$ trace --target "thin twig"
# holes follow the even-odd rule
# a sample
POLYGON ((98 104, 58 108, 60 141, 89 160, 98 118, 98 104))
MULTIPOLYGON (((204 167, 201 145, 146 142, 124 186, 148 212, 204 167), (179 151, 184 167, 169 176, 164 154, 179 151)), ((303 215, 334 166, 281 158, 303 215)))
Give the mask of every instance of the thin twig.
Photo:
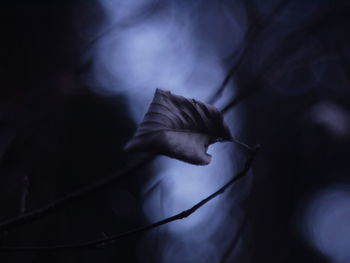
POLYGON ((193 206, 189 209, 183 211, 175 215, 151 224, 118 234, 100 239, 81 243, 64 245, 46 246, 6 246, 0 247, 0 251, 13 252, 24 252, 47 251, 60 251, 73 250, 92 249, 101 248, 113 244, 117 240, 124 237, 143 232, 147 231, 172 222, 186 218, 195 212, 200 208, 213 199, 220 195, 224 193, 226 189, 245 176, 249 170, 256 155, 260 147, 261 146, 257 145, 253 148, 254 150, 249 157, 242 170, 237 175, 216 191, 204 199, 193 206))
MULTIPOLYGON (((96 192, 116 181, 146 165, 156 157, 151 155, 145 158, 133 166, 122 169, 109 177, 103 178, 96 182, 92 184, 77 190, 57 200, 52 202, 45 206, 36 209, 32 211, 27 212, 0 222, 0 232, 4 230, 8 230, 20 225, 22 225, 31 222, 47 215, 51 213, 56 210, 83 198, 94 192, 96 192)), ((236 139, 233 139, 234 142, 249 150, 250 152, 254 151, 251 147, 241 142, 236 139)))
POLYGON ((103 31, 103 32, 96 36, 87 43, 85 45, 82 49, 82 53, 84 53, 89 49, 94 46, 97 42, 107 35, 114 31, 126 28, 128 28, 135 25, 141 21, 143 21, 149 16, 151 16, 157 12, 161 7, 163 3, 159 0, 156 1, 156 2, 147 7, 145 11, 140 14, 130 18, 126 19, 128 21, 124 22, 118 21, 103 31))
POLYGON ((10 229, 19 225, 25 224, 40 218, 56 210, 82 198, 92 193, 102 189, 107 186, 108 186, 113 182, 124 177, 126 175, 135 171, 149 163, 156 156, 152 155, 148 155, 139 162, 134 165, 129 166, 122 169, 116 173, 108 177, 102 179, 92 184, 66 195, 58 200, 54 201, 47 205, 26 213, 21 214, 18 216, 11 218, 0 223, 0 232, 10 229))
POLYGON ((250 152, 254 152, 255 150, 255 149, 248 145, 240 141, 239 140, 232 137, 231 139, 232 141, 233 142, 249 151, 250 152))
POLYGON ((248 84, 244 86, 244 93, 240 93, 226 104, 221 111, 224 114, 228 112, 231 108, 235 106, 243 99, 249 96, 263 87, 256 85, 261 82, 265 79, 272 79, 276 81, 286 73, 285 68, 288 68, 289 71, 295 70, 295 69, 308 63, 315 59, 318 59, 322 54, 326 54, 325 50, 321 50, 312 53, 306 56, 301 57, 293 60, 292 63, 289 61, 285 61, 285 57, 279 60, 273 60, 269 63, 263 67, 263 68, 255 77, 250 80, 248 84))
POLYGON ((258 35, 270 22, 279 12, 282 8, 288 4, 290 0, 284 0, 278 4, 271 12, 268 16, 262 18, 258 21, 257 26, 255 23, 248 31, 247 37, 244 38, 238 49, 238 53, 236 56, 238 57, 235 62, 231 67, 220 86, 215 93, 214 93, 209 101, 210 104, 214 104, 221 96, 224 90, 231 79, 238 69, 249 50, 249 48, 254 42, 255 44, 255 39, 258 35))

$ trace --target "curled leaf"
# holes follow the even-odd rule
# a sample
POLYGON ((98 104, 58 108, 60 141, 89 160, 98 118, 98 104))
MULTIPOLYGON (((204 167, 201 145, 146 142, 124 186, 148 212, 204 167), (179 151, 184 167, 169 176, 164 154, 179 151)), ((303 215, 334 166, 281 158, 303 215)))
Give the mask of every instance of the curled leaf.
POLYGON ((211 156, 206 153, 208 146, 214 142, 223 141, 231 141, 232 139, 230 132, 223 119, 222 113, 215 107, 195 100, 172 94, 168 91, 157 89, 156 90, 153 100, 146 114, 135 135, 125 147, 126 151, 142 151, 165 155, 174 158, 194 164, 201 165, 209 164, 211 160, 211 156))

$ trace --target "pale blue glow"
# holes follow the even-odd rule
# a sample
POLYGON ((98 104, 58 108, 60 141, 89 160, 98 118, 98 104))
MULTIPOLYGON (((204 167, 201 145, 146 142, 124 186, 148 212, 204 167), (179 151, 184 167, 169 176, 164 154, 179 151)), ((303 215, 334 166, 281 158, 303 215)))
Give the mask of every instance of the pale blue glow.
POLYGON ((118 21, 123 22, 127 19, 132 17, 143 11, 145 9, 151 4, 157 1, 158 0, 99 0, 100 3, 104 9, 106 13, 107 19, 108 19, 112 22, 114 22, 118 21))
MULTIPOLYGON (((100 40, 96 47, 94 59, 94 75, 91 86, 97 92, 107 94, 121 93, 127 97, 132 117, 136 122, 140 122, 145 114, 154 94, 156 88, 168 90, 176 94, 206 102, 223 80, 226 74, 222 60, 222 55, 231 52, 240 39, 234 39, 224 43, 220 40, 211 39, 210 45, 206 45, 196 32, 194 12, 187 12, 174 2, 170 7, 164 10, 159 14, 134 26, 120 29, 100 40)), ((229 180, 236 170, 235 163, 231 160, 235 149, 232 143, 219 143, 211 146, 208 152, 213 156, 211 164, 207 166, 195 166, 165 157, 159 157, 154 163, 157 181, 161 177, 160 183, 152 194, 145 196, 144 207, 144 213, 151 222, 173 215, 187 209, 216 190, 229 180)), ((208 241, 226 221, 230 206, 225 201, 225 194, 206 205, 188 218, 168 225, 164 228, 170 237, 164 240, 164 248, 159 252, 164 262, 170 263, 179 260, 174 255, 174 248, 182 248, 182 262, 197 262, 200 258, 202 263, 209 262, 215 262, 219 254, 217 250, 219 244, 212 244, 208 241), (187 253, 185 247, 192 247, 187 253)), ((122 1, 100 0, 105 8, 109 19, 122 19, 131 16, 153 0, 134 1, 122 1)), ((228 16, 221 8, 215 8, 211 12, 224 12, 219 16, 217 24, 212 21, 206 21, 204 30, 216 37, 226 34, 228 29, 232 30, 237 27, 237 23, 232 24, 233 18, 228 16)), ((226 118, 234 134, 239 125, 233 113, 226 118)), ((217 106, 221 105, 231 97, 233 91, 227 91, 217 106)), ((150 181, 149 188, 153 186, 156 182, 150 181)))
POLYGON ((331 262, 340 263, 350 262, 350 244, 349 240, 350 232, 350 186, 346 185, 336 185, 319 192, 312 197, 305 210, 304 219, 305 225, 301 228, 303 235, 306 239, 311 244, 323 254, 327 256, 331 259, 331 262))
POLYGON ((194 97, 199 100, 205 100, 212 92, 213 88, 217 87, 224 76, 223 69, 216 57, 211 54, 204 56, 199 56, 194 49, 196 42, 192 35, 191 26, 186 24, 185 18, 173 18, 171 11, 168 17, 164 17, 160 20, 137 26, 119 33, 114 37, 107 38, 100 43, 96 55, 95 72, 100 92, 124 92, 129 98, 132 114, 136 121, 140 121, 145 113, 156 88, 162 88, 187 97, 194 97), (197 74, 196 78, 191 78, 192 74, 197 74))
MULTIPOLYGON (((212 162, 207 166, 196 166, 165 157, 160 160, 165 168, 162 172, 162 186, 163 195, 161 199, 154 197, 158 202, 151 198, 145 205, 145 210, 152 221, 160 219, 158 211, 162 210, 162 206, 167 209, 163 211, 162 216, 171 216, 189 208, 215 191, 228 181, 231 175, 228 171, 232 171, 233 167, 228 153, 231 149, 230 143, 223 143, 211 146, 209 152, 213 157, 212 162)), ((210 217, 210 228, 215 228, 219 222, 224 213, 220 204, 224 195, 209 203, 188 218, 174 223, 168 226, 169 230, 175 233, 179 232, 184 233, 192 228, 197 226, 202 223, 206 223, 210 217), (218 213, 218 215, 212 215, 214 213, 218 213)), ((199 237, 204 233, 198 233, 199 237)))

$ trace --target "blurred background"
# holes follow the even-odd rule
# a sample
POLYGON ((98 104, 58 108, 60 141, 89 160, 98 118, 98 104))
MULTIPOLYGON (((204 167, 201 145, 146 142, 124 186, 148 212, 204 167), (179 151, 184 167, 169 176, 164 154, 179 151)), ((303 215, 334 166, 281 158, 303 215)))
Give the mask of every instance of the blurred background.
MULTIPOLYGON (((264 0, 56 0, 8 0, 1 4, 0 13, 1 40, 0 45, 0 221, 40 207, 111 174, 124 166, 139 161, 124 155, 121 149, 132 136, 147 110, 156 88, 212 104, 225 111, 225 118, 234 136, 250 145, 260 143, 262 147, 248 176, 188 218, 136 235, 125 238, 101 249, 54 252, 0 253, 0 262, 55 262, 59 263, 94 262, 225 263, 295 262, 350 263, 350 182, 348 162, 350 139, 350 50, 349 19, 350 3, 346 0, 264 0)), ((208 149, 213 158, 209 166, 196 166, 160 156, 145 168, 85 198, 70 204, 41 219, 0 233, 0 246, 32 245, 44 246, 82 242, 105 237, 154 222, 187 209, 216 190, 241 170, 248 156, 244 149, 230 143, 218 143, 208 149)))

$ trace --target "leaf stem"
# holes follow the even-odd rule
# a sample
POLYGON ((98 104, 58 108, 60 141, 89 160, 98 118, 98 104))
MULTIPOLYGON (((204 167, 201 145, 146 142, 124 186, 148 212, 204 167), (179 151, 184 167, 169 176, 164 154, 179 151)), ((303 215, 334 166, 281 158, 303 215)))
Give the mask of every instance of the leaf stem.
POLYGON ((246 149, 250 152, 254 153, 256 151, 256 147, 260 147, 259 145, 253 146, 255 147, 252 147, 240 141, 239 140, 232 137, 231 141, 232 139, 232 143, 233 142, 242 147, 246 149))

